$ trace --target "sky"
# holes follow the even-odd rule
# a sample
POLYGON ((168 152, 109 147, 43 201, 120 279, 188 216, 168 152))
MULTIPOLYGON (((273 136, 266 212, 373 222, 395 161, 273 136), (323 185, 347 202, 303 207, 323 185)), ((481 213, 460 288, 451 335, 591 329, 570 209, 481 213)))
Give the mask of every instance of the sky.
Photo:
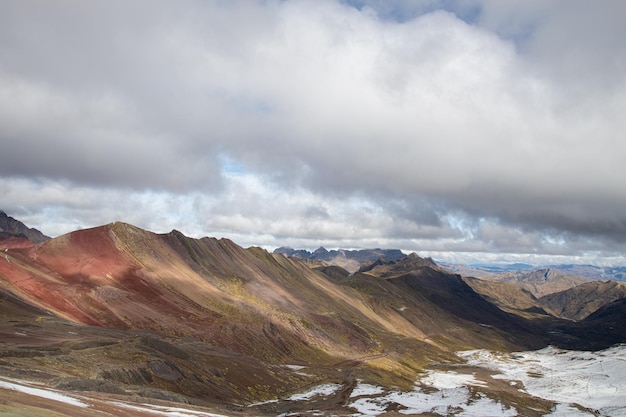
POLYGON ((279 0, 135 1, 7 0, 0 3, 0 210, 51 236, 121 220, 161 234, 176 228, 190 237, 226 237, 243 246, 314 248, 394 248, 452 262, 588 263, 626 266, 626 15, 626 2, 619 0, 279 0))

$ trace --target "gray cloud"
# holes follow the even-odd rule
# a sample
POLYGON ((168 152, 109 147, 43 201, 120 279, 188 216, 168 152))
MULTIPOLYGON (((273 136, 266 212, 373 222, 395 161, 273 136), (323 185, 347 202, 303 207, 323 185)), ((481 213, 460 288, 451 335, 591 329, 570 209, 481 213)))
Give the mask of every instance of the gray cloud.
POLYGON ((501 2, 488 0, 430 1, 295 1, 278 1, 97 3, 10 1, 0 5, 0 189, 4 190, 3 209, 22 214, 46 231, 46 219, 55 219, 67 229, 120 219, 161 231, 170 226, 195 235, 223 233, 251 244, 277 244, 377 246, 393 245, 408 250, 615 255, 626 250, 626 195, 622 182, 626 177, 623 109, 626 104, 624 5, 618 1, 501 2))

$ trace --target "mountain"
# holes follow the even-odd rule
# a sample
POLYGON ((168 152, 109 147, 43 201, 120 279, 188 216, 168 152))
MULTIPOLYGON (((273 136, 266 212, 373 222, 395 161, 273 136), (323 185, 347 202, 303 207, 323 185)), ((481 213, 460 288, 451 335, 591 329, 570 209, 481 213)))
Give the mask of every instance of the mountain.
POLYGON ((626 267, 622 266, 616 266, 606 267, 590 265, 560 264, 558 265, 550 265, 549 268, 571 275, 581 276, 595 280, 603 280, 626 281, 626 267))
MULTIPOLYGON (((404 319, 403 312, 385 305, 383 314, 375 312, 369 296, 340 283, 307 266, 305 261, 270 254, 259 248, 243 249, 227 239, 190 239, 176 231, 159 235, 122 223, 73 232, 32 247, 7 249, 0 263, 0 289, 41 311, 40 316, 98 328, 145 332, 167 344, 164 350, 175 351, 170 345, 188 352, 168 359, 158 357, 168 366, 163 365, 175 380, 186 375, 183 357, 193 357, 179 342, 189 338, 210 352, 216 349, 249 364, 262 364, 267 374, 277 364, 291 363, 311 365, 310 377, 306 378, 295 372, 277 377, 262 377, 264 388, 229 394, 232 401, 252 401, 266 398, 325 375, 335 373, 333 363, 350 362, 351 374, 382 380, 393 378, 394 385, 411 384, 414 373, 433 358, 450 357, 451 353, 441 348, 434 334, 432 342, 416 325, 404 319)), ((129 365, 106 364, 97 369, 81 363, 81 376, 132 384, 140 382, 156 389, 165 387, 179 394, 195 396, 200 388, 181 388, 165 382, 151 367, 152 359, 145 356, 129 365)), ((130 342, 118 338, 111 342, 128 356, 144 348, 140 341, 130 342)), ((215 381, 215 375, 198 375, 201 380, 215 381)), ((483 338, 481 346, 488 346, 490 338, 483 338)), ((105 340, 112 338, 106 333, 102 333, 105 340)))
POLYGON ((359 272, 366 272, 384 278, 388 278, 402 275, 425 266, 436 269, 439 269, 436 263, 431 258, 422 258, 414 253, 412 253, 397 260, 387 260, 383 258, 380 258, 374 262, 362 266, 359 272))
POLYGON ((591 281, 560 292, 549 294, 540 298, 540 302, 545 306, 549 308, 558 316, 574 320, 582 320, 599 309, 613 302, 626 297, 626 284, 621 282, 609 281, 591 281))
POLYGON ((515 284, 531 292, 534 296, 539 297, 558 292, 563 291, 594 279, 586 276, 573 274, 568 271, 580 271, 582 270, 573 268, 541 267, 535 267, 525 264, 489 265, 476 264, 468 266, 446 263, 440 263, 440 266, 454 272, 488 281, 515 284))
POLYGON ((622 266, 605 266, 570 264, 558 264, 542 266, 539 267, 523 263, 501 264, 470 264, 468 265, 439 262, 440 265, 450 270, 463 275, 489 279, 506 274, 511 275, 521 275, 530 273, 534 271, 549 269, 564 275, 588 278, 592 280, 603 280, 626 281, 626 267, 622 266))
POLYGON ((7 215, 4 211, 0 210, 0 244, 4 239, 15 238, 27 239, 33 243, 41 243, 51 238, 34 228, 29 228, 21 222, 7 215))
MULTIPOLYGON (((507 303, 513 284, 491 283, 483 284, 441 268, 432 261, 412 254, 397 260, 377 260, 353 273, 340 267, 273 253, 254 247, 244 249, 228 239, 192 239, 175 230, 160 235, 120 222, 83 230, 79 230, 35 245, 5 247, 0 258, 0 378, 24 379, 62 390, 98 393, 97 397, 149 402, 162 401, 206 407, 226 407, 230 415, 276 415, 318 410, 337 415, 354 414, 347 404, 358 384, 371 384, 397 390, 413 390, 417 377, 432 369, 453 370, 465 362, 455 353, 460 350, 487 349, 511 352, 554 345, 564 348, 601 349, 626 340, 626 335, 617 324, 624 314, 620 304, 611 304, 577 323, 540 310, 531 294, 520 289, 514 302, 507 303), (293 396, 316 386, 336 386, 335 393, 300 401, 293 396)), ((533 416, 527 394, 495 381, 485 391, 533 416)))
POLYGON ((355 305, 344 305, 339 311, 346 314, 330 318, 326 312, 337 310, 332 284, 301 263, 273 256, 258 248, 243 249, 227 239, 190 239, 176 231, 162 235, 154 234, 127 224, 115 223, 105 226, 74 232, 27 249, 14 249, 6 252, 6 262, 0 263, 0 271, 7 289, 43 309, 75 322, 104 327, 149 329, 177 337, 197 337, 223 348, 272 360, 323 358, 326 354, 345 356, 348 347, 332 341, 351 335, 355 344, 348 349, 352 353, 360 350, 369 353, 370 342, 365 331, 346 322, 342 317, 360 315, 355 305))
POLYGON ((535 297, 531 292, 519 285, 511 283, 496 282, 474 278, 465 277, 465 280, 476 292, 482 295, 486 299, 503 310, 509 312, 529 318, 544 317, 548 315, 559 316, 552 311, 547 303, 544 303, 535 297))
POLYGON ((558 324, 553 327, 553 332, 566 334, 573 337, 583 337, 589 340, 596 340, 602 345, 611 345, 622 344, 624 341, 620 334, 626 334, 626 298, 620 298, 601 307, 583 319, 577 322, 575 326, 570 326, 558 324))
POLYGON ((328 251, 325 247, 321 247, 312 252, 302 249, 298 250, 288 247, 279 247, 273 252, 282 254, 289 257, 294 257, 316 261, 322 261, 328 264, 339 266, 350 272, 355 272, 362 267, 382 259, 386 261, 397 261, 407 256, 398 249, 373 249, 351 250, 340 249, 328 251))
POLYGON ((497 276, 497 278, 489 278, 499 282, 504 282, 515 283, 526 289, 537 297, 541 297, 553 293, 568 289, 585 282, 590 282, 589 278, 566 274, 559 271, 548 268, 543 268, 524 273, 505 273, 497 276))
POLYGON ((447 262, 438 262, 439 265, 449 270, 460 274, 464 276, 468 276, 488 279, 497 275, 507 273, 526 273, 536 269, 533 265, 523 263, 501 264, 480 263, 464 264, 459 264, 447 262))

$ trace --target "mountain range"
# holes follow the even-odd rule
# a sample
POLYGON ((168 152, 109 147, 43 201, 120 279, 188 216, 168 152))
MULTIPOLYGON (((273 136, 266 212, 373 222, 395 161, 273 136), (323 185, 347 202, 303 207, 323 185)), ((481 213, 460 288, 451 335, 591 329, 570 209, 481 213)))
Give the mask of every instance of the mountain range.
MULTIPOLYGON (((463 276, 415 254, 399 256, 398 251, 315 251, 333 261, 339 256, 359 263, 357 270, 283 251, 272 253, 257 247, 243 248, 228 239, 190 238, 175 230, 162 235, 120 222, 74 232, 51 239, 31 238, 12 222, 12 229, 2 227, 0 268, 0 377, 25 379, 43 386, 129 401, 180 404, 229 410, 229 415, 273 415, 304 412, 314 409, 341 416, 355 412, 347 403, 357 384, 370 384, 397 389, 412 389, 417 376, 430 369, 458 369, 465 362, 455 353, 462 350, 487 349, 508 352, 555 346, 566 349, 599 350, 626 341, 626 305, 622 283, 584 283, 540 297, 515 282, 499 282, 463 276), (338 387, 335 394, 298 403, 290 397, 320 383, 338 387)), ((537 405, 528 394, 494 382, 484 388, 484 393, 530 416, 549 409, 551 405, 537 405)), ((33 404, 13 399, 9 410, 18 415, 33 404)), ((103 415, 56 410, 63 415, 103 415)))
POLYGON ((468 265, 440 262, 440 265, 445 267, 450 270, 468 276, 472 276, 484 279, 501 280, 508 280, 515 279, 519 281, 523 281, 526 275, 535 273, 539 271, 549 271, 567 277, 582 277, 591 280, 603 280, 626 281, 626 267, 622 266, 607 266, 564 264, 560 264, 537 266, 522 263, 502 264, 470 264, 468 265))
POLYGON ((320 261, 330 264, 339 266, 350 272, 355 272, 361 268, 379 260, 390 261, 398 261, 406 256, 403 252, 397 249, 371 249, 349 250, 343 249, 331 250, 321 247, 312 252, 302 249, 297 250, 289 247, 280 247, 273 251, 287 256, 316 261, 320 261))

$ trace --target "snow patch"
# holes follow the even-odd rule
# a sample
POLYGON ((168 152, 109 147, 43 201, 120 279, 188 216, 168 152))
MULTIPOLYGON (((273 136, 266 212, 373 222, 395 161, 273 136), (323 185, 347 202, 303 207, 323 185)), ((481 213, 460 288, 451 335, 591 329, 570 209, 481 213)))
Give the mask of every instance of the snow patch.
POLYGON ((372 396, 382 394, 386 391, 381 387, 377 386, 360 382, 356 386, 351 393, 350 398, 355 398, 361 396, 372 396))
POLYGON ((10 390, 21 392, 26 394, 43 398, 83 408, 89 407, 86 403, 77 399, 53 390, 33 387, 25 385, 20 381, 9 382, 4 380, 0 380, 0 388, 10 390))
POLYGON ((436 371, 429 371, 428 375, 420 380, 421 383, 439 389, 449 389, 467 385, 482 386, 487 386, 484 382, 476 380, 473 374, 463 374, 451 371, 444 372, 436 371))
POLYGON ((572 404, 579 404, 584 407, 600 411, 601 414, 613 417, 626 417, 626 347, 621 345, 598 352, 567 351, 551 347, 529 352, 518 352, 511 354, 478 350, 458 352, 459 356, 466 359, 470 365, 478 366, 499 372, 494 378, 513 381, 517 380, 523 382, 526 392, 532 395, 562 404, 553 412, 564 414, 560 410, 572 404))
POLYGON ((217 414, 174 407, 161 406, 148 404, 134 405, 121 402, 114 402, 113 404, 119 407, 137 411, 170 417, 227 417, 223 415, 217 414))
POLYGON ((367 416, 376 416, 383 414, 390 405, 396 404, 400 406, 399 413, 410 415, 414 414, 431 413, 446 415, 456 414, 466 416, 477 416, 496 415, 504 417, 513 417, 518 415, 517 410, 505 406, 482 395, 477 399, 471 399, 469 388, 465 387, 446 388, 432 392, 424 392, 418 387, 412 392, 392 392, 386 395, 375 398, 360 398, 348 405, 356 410, 359 414, 367 416))
POLYGON ((282 365, 285 367, 292 370, 298 371, 306 368, 304 367, 306 366, 294 365, 282 365))
POLYGON ((558 404, 553 408, 552 413, 542 416, 545 417, 584 417, 595 416, 595 414, 588 412, 582 411, 579 409, 570 405, 558 404))
POLYGON ((517 410, 505 406, 479 393, 478 398, 472 398, 468 385, 485 386, 483 382, 475 380, 474 375, 451 372, 429 371, 427 375, 419 381, 414 390, 409 392, 401 392, 393 391, 381 396, 386 391, 380 387, 359 383, 353 392, 351 398, 361 397, 349 404, 361 415, 370 416, 376 416, 384 413, 389 406, 395 404, 401 407, 399 412, 403 414, 410 414, 433 413, 443 415, 459 414, 465 416, 475 416, 496 415, 505 417, 518 415, 517 410), (378 396, 372 398, 373 394, 378 396))
POLYGON ((325 384, 313 388, 305 393, 295 394, 288 398, 286 400, 295 401, 305 401, 309 400, 314 397, 319 396, 328 396, 333 394, 337 392, 342 386, 338 384, 325 384))
POLYGON ((280 401, 277 399, 273 399, 271 400, 263 401, 247 405, 247 407, 252 408, 250 407, 255 407, 274 403, 278 403, 280 401))

